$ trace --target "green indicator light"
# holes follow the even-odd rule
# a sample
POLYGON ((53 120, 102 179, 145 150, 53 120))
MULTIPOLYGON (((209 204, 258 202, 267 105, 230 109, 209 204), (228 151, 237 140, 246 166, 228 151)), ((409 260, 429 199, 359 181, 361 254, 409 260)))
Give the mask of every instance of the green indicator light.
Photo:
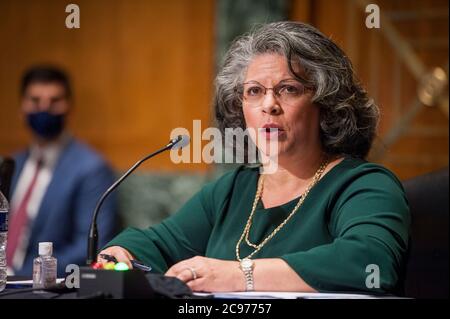
POLYGON ((129 268, 126 263, 120 262, 116 264, 114 268, 115 271, 125 271, 129 270, 129 268))

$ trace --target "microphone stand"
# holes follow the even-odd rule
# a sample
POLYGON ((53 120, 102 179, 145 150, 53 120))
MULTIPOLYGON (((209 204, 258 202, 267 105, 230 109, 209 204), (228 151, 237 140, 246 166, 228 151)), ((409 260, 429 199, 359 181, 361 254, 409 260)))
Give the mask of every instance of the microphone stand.
POLYGON ((98 247, 98 238, 97 217, 102 204, 109 194, 122 183, 122 181, 128 177, 132 172, 144 162, 149 159, 173 147, 178 143, 183 140, 183 136, 179 135, 178 137, 173 139, 164 147, 148 155, 136 163, 112 185, 108 189, 101 197, 98 202, 94 210, 89 232, 88 241, 88 250, 86 264, 89 266, 93 264, 96 260, 97 251, 98 247))

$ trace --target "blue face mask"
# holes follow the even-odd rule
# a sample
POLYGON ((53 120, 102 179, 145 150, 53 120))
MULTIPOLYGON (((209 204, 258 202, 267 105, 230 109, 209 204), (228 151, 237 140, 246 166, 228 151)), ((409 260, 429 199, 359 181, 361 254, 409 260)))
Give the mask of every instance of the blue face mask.
POLYGON ((65 121, 65 114, 52 114, 48 112, 37 112, 35 113, 31 113, 27 115, 27 121, 32 130, 39 136, 46 139, 50 139, 58 136, 62 131, 64 127, 65 121))

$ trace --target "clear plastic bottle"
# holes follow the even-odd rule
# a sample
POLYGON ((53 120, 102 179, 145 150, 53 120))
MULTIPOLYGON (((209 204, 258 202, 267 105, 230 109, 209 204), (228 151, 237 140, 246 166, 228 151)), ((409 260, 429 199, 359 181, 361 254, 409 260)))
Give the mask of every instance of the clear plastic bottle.
POLYGON ((33 262, 33 288, 50 288, 56 284, 57 272, 57 262, 56 258, 52 257, 53 246, 51 242, 40 242, 39 245, 39 257, 35 258, 33 262))
POLYGON ((9 205, 7 200, 0 190, 0 292, 3 291, 6 285, 7 276, 6 253, 7 236, 8 226, 8 221, 9 205))

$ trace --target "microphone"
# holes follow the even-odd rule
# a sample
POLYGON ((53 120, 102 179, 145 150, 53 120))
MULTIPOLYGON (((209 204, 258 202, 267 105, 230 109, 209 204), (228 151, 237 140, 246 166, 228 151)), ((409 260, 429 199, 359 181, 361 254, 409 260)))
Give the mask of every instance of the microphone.
POLYGON ((10 199, 10 188, 15 166, 15 161, 9 157, 5 157, 1 163, 0 166, 0 190, 8 201, 9 203, 10 199))
POLYGON ((125 173, 113 184, 109 187, 99 200, 94 210, 89 232, 88 241, 88 247, 87 258, 86 262, 88 266, 95 262, 97 253, 98 245, 98 238, 97 217, 102 204, 108 195, 116 188, 121 184, 123 180, 127 178, 132 172, 144 162, 149 159, 165 151, 170 149, 174 150, 182 148, 188 145, 190 141, 189 136, 185 135, 179 135, 175 138, 171 139, 167 145, 160 149, 148 155, 137 162, 125 173))

